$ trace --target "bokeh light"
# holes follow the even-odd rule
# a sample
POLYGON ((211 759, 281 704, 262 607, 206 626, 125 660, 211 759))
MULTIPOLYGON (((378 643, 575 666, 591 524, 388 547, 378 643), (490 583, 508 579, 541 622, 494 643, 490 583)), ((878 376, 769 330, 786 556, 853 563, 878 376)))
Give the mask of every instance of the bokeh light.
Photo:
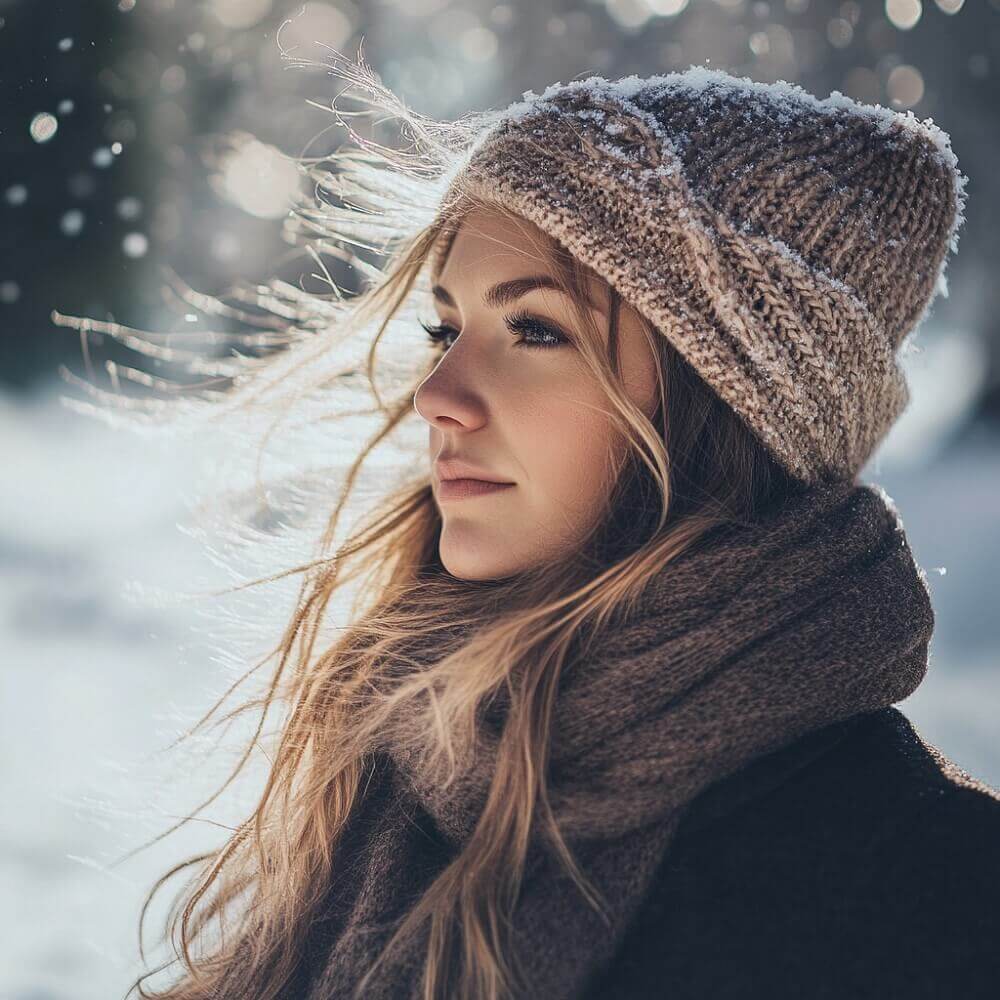
POLYGON ((853 27, 850 21, 843 17, 839 17, 830 20, 827 24, 827 40, 836 48, 846 48, 852 41, 854 32, 853 27))
POLYGON ((223 157, 221 173, 215 180, 217 190, 251 215, 263 218, 279 218, 289 211, 299 184, 299 174, 295 163, 276 148, 253 138, 243 137, 223 157))
POLYGON ((60 229, 65 235, 72 236, 78 235, 84 229, 85 217, 83 212, 77 209, 73 209, 64 213, 60 221, 60 229))
POLYGON ((116 210, 119 217, 126 220, 132 220, 139 217, 142 210, 142 206, 140 200, 133 196, 126 196, 117 203, 116 210))
POLYGON ((786 27, 779 24, 768 24, 765 29, 752 33, 748 40, 748 47, 755 56, 781 72, 790 72, 794 67, 796 56, 793 37, 786 27))
POLYGON ((907 109, 918 103, 924 96, 924 82, 922 74, 915 66, 904 64, 896 67, 890 72, 886 87, 893 106, 901 110, 907 109))
POLYGON ((180 92, 186 86, 186 72, 183 66, 175 64, 166 68, 163 72, 160 79, 160 86, 162 91, 169 94, 175 94, 180 92))
POLYGON ((211 0, 209 6, 212 13, 223 26, 230 29, 241 29, 250 27, 256 24, 271 12, 272 0, 211 0))
POLYGON ((646 0, 647 5, 654 15, 665 17, 673 17, 678 15, 688 7, 688 0, 646 0))
POLYGON ((31 136, 35 142, 42 143, 51 140, 56 133, 58 126, 58 120, 51 114, 47 112, 42 112, 34 116, 30 122, 29 131, 31 136))
POLYGON ((620 27, 627 29, 638 29, 647 23, 652 16, 652 12, 647 4, 641 0, 606 0, 606 6, 608 13, 620 27))
POLYGON ((139 258, 145 256, 149 247, 149 242, 147 236, 140 232, 130 232, 123 237, 122 246, 123 251, 128 258, 139 258))
POLYGON ((496 34, 488 28, 481 26, 476 26, 467 30, 460 35, 458 41, 459 50, 466 59, 472 62, 485 62, 491 59, 497 54, 498 42, 496 34))
POLYGON ((316 53, 318 45, 341 49, 350 37, 353 29, 352 22, 346 13, 332 4, 319 2, 307 2, 298 7, 295 13, 282 23, 280 31, 280 44, 287 51, 296 46, 301 49, 296 55, 309 57, 316 53))
POLYGON ((402 14, 415 21, 437 12, 449 6, 452 0, 395 0, 395 5, 402 14))
POLYGON ((902 30, 908 30, 914 27, 919 21, 922 14, 922 5, 920 0, 886 0, 885 6, 886 16, 895 27, 902 30))

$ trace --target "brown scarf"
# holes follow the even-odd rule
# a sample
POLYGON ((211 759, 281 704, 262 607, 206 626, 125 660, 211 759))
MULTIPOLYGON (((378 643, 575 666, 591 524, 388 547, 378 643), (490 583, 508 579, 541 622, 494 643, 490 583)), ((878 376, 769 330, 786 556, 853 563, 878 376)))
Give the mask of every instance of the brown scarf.
MULTIPOLYGON (((614 922, 607 928, 538 837, 516 911, 513 948, 530 984, 526 997, 578 998, 592 977, 610 961, 664 858, 684 810, 699 794, 760 756, 784 747, 816 729, 895 703, 913 692, 924 677, 934 620, 929 593, 894 511, 880 489, 843 483, 819 485, 791 499, 753 528, 726 528, 670 564, 643 596, 637 613, 566 672, 560 692, 551 752, 550 796, 557 820, 578 862, 606 900, 614 922)), ((286 996, 314 1000, 347 1000, 407 909, 472 831, 486 797, 500 723, 494 720, 473 763, 447 791, 400 752, 380 759, 344 837, 327 910, 304 944, 302 977, 286 996)), ((364 992, 365 1000, 419 998, 424 935, 393 953, 364 992)))

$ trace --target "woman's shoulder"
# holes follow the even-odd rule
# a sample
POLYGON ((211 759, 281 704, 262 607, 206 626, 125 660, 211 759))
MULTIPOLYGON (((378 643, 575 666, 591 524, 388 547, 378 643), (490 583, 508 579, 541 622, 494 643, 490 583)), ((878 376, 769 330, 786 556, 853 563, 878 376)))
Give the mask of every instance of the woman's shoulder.
POLYGON ((711 788, 691 805, 678 835, 685 838, 706 833, 724 819, 727 827, 735 821, 791 824, 790 833, 797 834, 812 826, 827 828, 843 833, 854 827, 870 841, 919 819, 907 840, 911 844, 918 833, 928 837, 944 835, 996 834, 1000 828, 1000 791, 960 767, 924 737, 902 711, 892 706, 874 712, 861 714, 808 734, 785 748, 758 759, 711 788))
POLYGON ((831 756, 829 780, 851 785, 851 773, 855 775, 853 784, 865 788, 864 800, 877 815, 890 806, 896 807, 889 820, 896 828, 909 829, 910 838, 936 844, 942 840, 963 844, 966 856, 978 844, 983 848, 983 859, 990 858, 995 863, 1000 855, 1000 791, 985 780, 974 776, 950 759, 934 744, 925 738, 907 716, 892 706, 864 719, 853 739, 846 740, 840 753, 831 756))
POLYGON ((891 707, 815 731, 780 751, 764 756, 706 791, 690 806, 650 894, 629 931, 619 957, 599 986, 600 996, 635 999, 654 996, 736 998, 800 996, 815 998, 994 997, 1000 980, 1000 918, 1000 792, 964 771, 924 738, 901 711, 891 707))

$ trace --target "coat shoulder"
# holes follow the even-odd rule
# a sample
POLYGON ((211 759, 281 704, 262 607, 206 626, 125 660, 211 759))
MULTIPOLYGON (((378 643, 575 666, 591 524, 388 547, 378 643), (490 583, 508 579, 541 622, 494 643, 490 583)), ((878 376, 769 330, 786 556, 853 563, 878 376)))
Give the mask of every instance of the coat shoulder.
POLYGON ((925 738, 907 716, 894 706, 858 717, 839 742, 777 789, 772 803, 756 803, 766 811, 775 810, 776 814, 808 804, 817 818, 840 819, 840 829, 859 823, 870 835, 872 846, 883 841, 899 849, 957 839, 968 844, 970 837, 996 850, 1000 831, 1000 791, 966 771, 925 738))
POLYGON ((890 706, 814 733, 776 753, 760 758, 701 795, 686 815, 651 892, 629 930, 619 958, 603 980, 600 996, 635 999, 655 996, 737 998, 803 996, 814 998, 995 998, 1000 980, 1000 918, 1000 792, 959 767, 925 739, 902 712, 890 706))
MULTIPOLYGON (((972 775, 942 753, 937 746, 925 739, 909 719, 897 709, 889 708, 872 720, 870 732, 861 734, 868 742, 859 742, 855 757, 848 757, 846 764, 860 768, 865 761, 878 764, 864 780, 871 782, 870 795, 888 795, 891 786, 895 794, 888 801, 898 801, 899 811, 893 818, 901 838, 910 838, 918 846, 925 844, 932 848, 964 845, 962 853, 968 863, 978 858, 995 873, 1000 859, 1000 791, 989 783, 972 775)), ((872 801, 872 809, 880 808, 872 801)))
POLYGON ((898 825, 902 814, 926 813, 927 832, 934 828, 953 829, 956 821, 1000 823, 1000 791, 960 767, 924 737, 902 711, 892 706, 875 712, 862 714, 808 734, 788 747, 758 759, 710 789, 695 802, 681 830, 683 837, 718 822, 721 817, 759 815, 762 819, 791 810, 803 813, 803 819, 866 818, 874 824, 898 825))

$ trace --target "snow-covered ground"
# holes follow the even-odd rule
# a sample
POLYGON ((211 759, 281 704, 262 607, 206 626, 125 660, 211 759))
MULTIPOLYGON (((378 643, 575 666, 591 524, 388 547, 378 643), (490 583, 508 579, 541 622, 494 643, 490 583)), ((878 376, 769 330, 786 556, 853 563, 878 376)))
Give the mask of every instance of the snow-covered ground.
MULTIPOLYGON (((215 786, 220 772, 209 773, 197 760, 158 753, 178 732, 179 721, 206 707, 229 679, 199 628, 194 605, 150 608, 127 598, 130 580, 179 589, 210 582, 212 570, 196 542, 175 528, 187 516, 182 497, 194 469, 188 446, 161 447, 82 418, 57 404, 61 384, 23 404, 0 398, 0 439, 5 465, 0 507, 0 761, 4 804, 0 825, 0 996, 6 1000, 111 1000, 122 995, 139 968, 135 933, 140 903, 153 880, 178 860, 219 841, 219 830, 206 824, 181 832, 115 867, 115 859, 167 827, 175 812, 194 805, 215 786)), ((901 705, 925 737, 972 773, 1000 786, 998 646, 1000 637, 995 575, 1000 559, 1000 447, 986 437, 943 452, 928 467, 900 462, 864 479, 880 483, 896 502, 919 563, 927 570, 938 618, 928 675, 921 688, 901 705)), ((154 943, 176 881, 149 914, 147 943, 154 943)), ((907 426, 927 443, 934 439, 935 426, 922 424, 918 406, 907 426)))
MULTIPOLYGON (((188 811, 215 787, 218 776, 181 755, 159 753, 179 733, 182 720, 194 721, 228 680, 203 636, 196 606, 150 607, 129 597, 130 580, 180 591, 206 587, 214 571, 195 542, 175 527, 188 515, 182 497, 192 480, 194 454, 190 445, 160 445, 83 418, 58 405, 58 392, 73 393, 61 384, 24 405, 0 398, 0 431, 5 467, 0 503, 0 755, 4 807, 0 812, 0 996, 7 1000, 111 1000, 122 995, 139 970, 136 926, 141 902, 153 881, 174 863, 220 840, 215 827, 188 828, 117 866, 117 859, 168 827, 182 807, 188 811)), ((169 898, 150 909, 145 945, 156 944, 169 898)))

